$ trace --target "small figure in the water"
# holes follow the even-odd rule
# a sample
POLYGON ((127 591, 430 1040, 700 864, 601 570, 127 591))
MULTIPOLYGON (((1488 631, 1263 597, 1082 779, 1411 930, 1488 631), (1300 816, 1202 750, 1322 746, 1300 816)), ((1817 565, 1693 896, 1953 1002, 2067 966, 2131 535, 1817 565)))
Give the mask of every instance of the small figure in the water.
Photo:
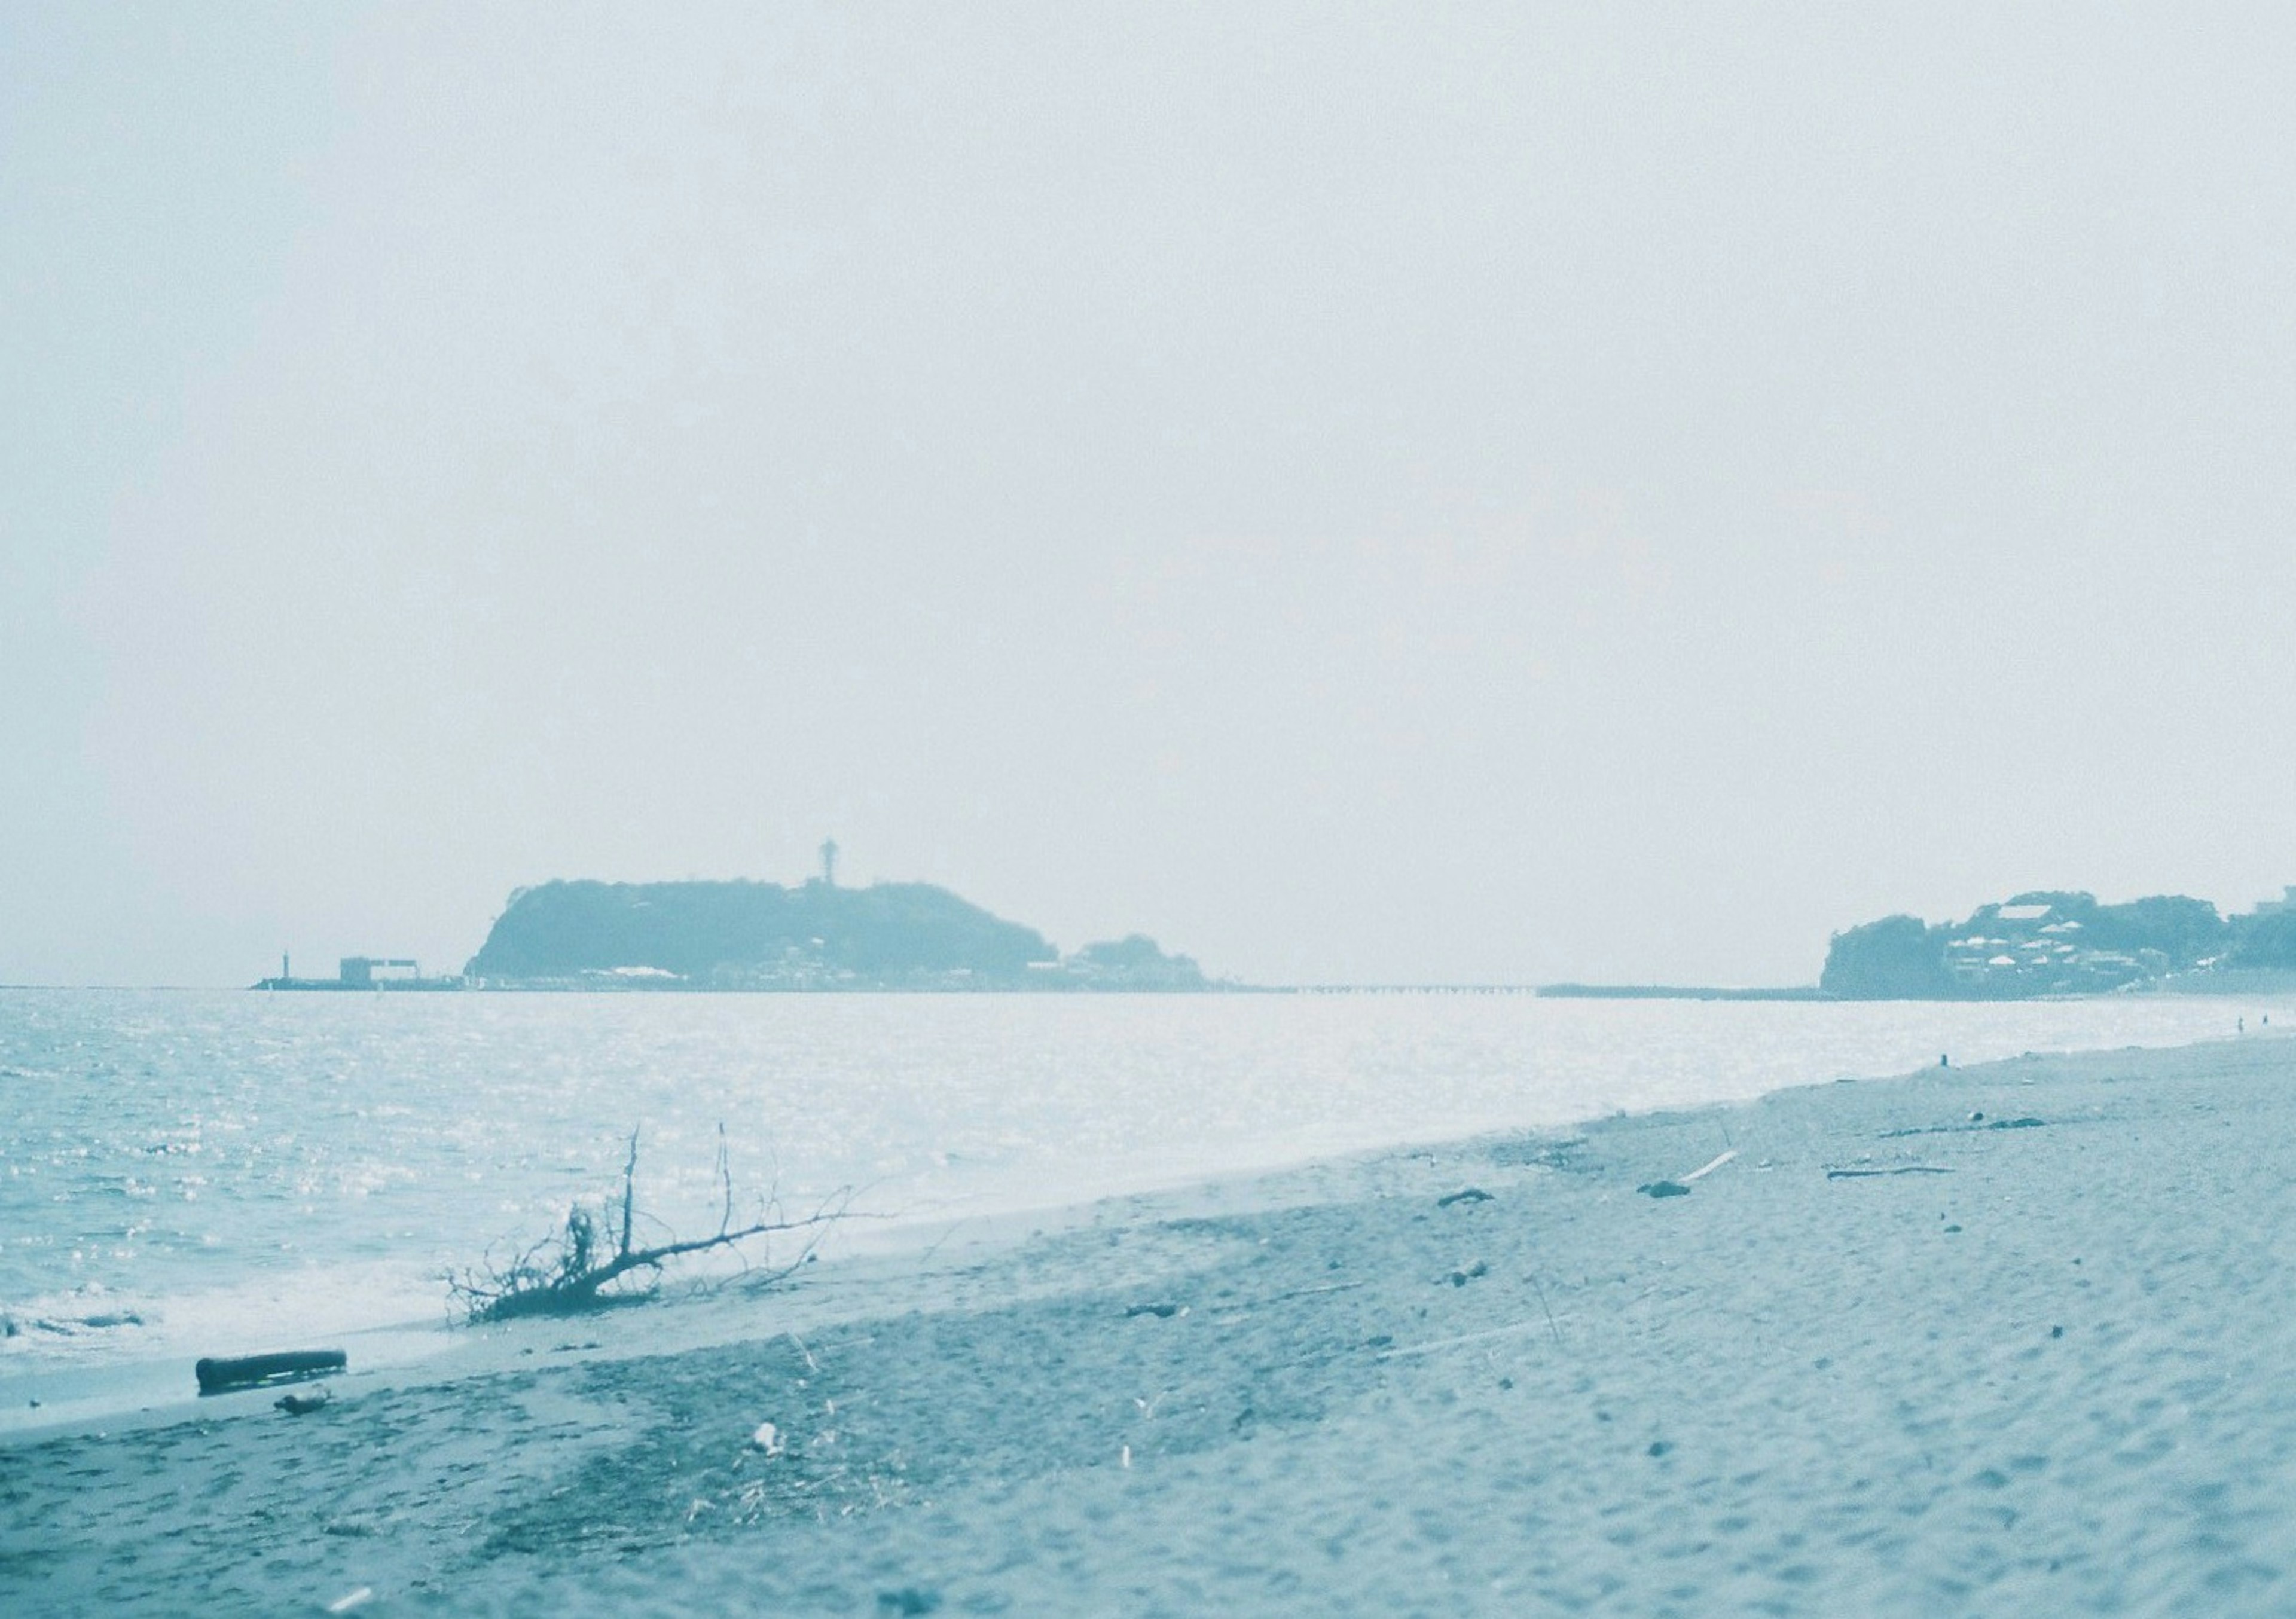
POLYGON ((1940 1068, 1949 1067, 1948 1054, 1941 1053, 1939 1060, 1940 1068))

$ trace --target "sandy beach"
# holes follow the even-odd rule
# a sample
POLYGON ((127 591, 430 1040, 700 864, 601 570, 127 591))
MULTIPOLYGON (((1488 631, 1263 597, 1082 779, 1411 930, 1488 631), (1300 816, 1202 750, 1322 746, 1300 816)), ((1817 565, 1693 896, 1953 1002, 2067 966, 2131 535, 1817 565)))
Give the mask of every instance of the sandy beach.
POLYGON ((488 1331, 435 1362, 331 1379, 328 1405, 299 1418, 273 1409, 277 1391, 233 1395, 0 1448, 0 1609, 22 1614, 1775 1613, 2280 1613, 2296 1603, 2296 1042, 2253 1038, 2183 1050, 2047 1058, 1781 1092, 1751 1104, 1374 1156, 1078 1210, 1013 1231, 958 1231, 931 1250, 814 1265, 787 1284, 488 1331))

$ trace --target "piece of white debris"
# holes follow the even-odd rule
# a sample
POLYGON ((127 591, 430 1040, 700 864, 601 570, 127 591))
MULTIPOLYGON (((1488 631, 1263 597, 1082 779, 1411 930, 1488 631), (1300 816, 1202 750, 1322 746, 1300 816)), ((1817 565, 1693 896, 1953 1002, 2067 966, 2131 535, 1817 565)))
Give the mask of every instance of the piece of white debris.
POLYGON ((372 1588, 363 1586, 354 1590, 327 1605, 326 1612, 331 1615, 340 1615, 351 1612, 373 1600, 374 1594, 372 1588))
POLYGON ((751 1444, 769 1456, 779 1455, 784 1448, 783 1437, 774 1422, 768 1421, 760 1424, 751 1436, 751 1444))
POLYGON ((1120 1458, 1122 1468, 1128 1469, 1131 1466, 1131 1452, 1129 1445, 1126 1444, 1121 1449, 1120 1458))

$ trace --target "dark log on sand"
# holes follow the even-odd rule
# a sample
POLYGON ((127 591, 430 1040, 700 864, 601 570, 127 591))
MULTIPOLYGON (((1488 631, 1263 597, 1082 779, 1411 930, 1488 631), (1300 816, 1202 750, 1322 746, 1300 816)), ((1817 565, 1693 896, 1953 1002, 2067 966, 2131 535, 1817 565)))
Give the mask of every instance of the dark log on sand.
POLYGON ((337 1372, 347 1368, 347 1353, 340 1350, 312 1350, 226 1358, 201 1358, 194 1368, 201 1394, 206 1394, 337 1372))

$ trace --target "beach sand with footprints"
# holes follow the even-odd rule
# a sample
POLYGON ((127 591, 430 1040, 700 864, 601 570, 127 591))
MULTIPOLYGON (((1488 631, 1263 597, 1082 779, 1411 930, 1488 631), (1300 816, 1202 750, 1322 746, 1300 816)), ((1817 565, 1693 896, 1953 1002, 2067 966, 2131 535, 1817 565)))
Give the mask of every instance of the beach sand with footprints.
POLYGON ((0 1448, 0 1610, 26 1614, 829 1614, 2287 1612, 2296 1583, 2296 1043, 2253 1038, 2182 1050, 2045 1058, 1786 1092, 1748 1104, 1352 1158, 949 1234, 932 1247, 810 1266, 786 1284, 488 1330, 429 1363, 332 1378, 320 1408, 290 1416, 258 1390, 0 1448))

